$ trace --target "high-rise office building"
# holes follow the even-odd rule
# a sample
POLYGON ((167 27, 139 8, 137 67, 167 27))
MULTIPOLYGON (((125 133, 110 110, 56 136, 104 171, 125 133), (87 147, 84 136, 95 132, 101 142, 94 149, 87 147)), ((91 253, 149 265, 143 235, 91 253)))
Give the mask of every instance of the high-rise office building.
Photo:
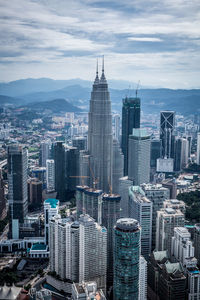
MULTIPOLYGON (((88 149, 90 157, 90 166, 92 170, 94 175, 98 180, 97 187, 105 192, 109 192, 109 186, 112 185, 112 166, 113 146, 112 123, 111 104, 110 97, 108 89, 108 85, 104 73, 104 64, 103 62, 102 70, 102 74, 99 80, 98 73, 98 69, 91 94, 90 106, 88 128, 88 149)), ((95 178, 91 178, 91 182, 93 182, 95 178)))
POLYGON ((120 141, 120 116, 121 115, 117 114, 116 115, 115 114, 113 118, 114 120, 114 137, 119 143, 120 141))
POLYGON ((102 289, 105 294, 106 288, 106 283, 107 261, 107 232, 106 228, 101 226, 97 223, 88 215, 81 215, 79 221, 80 226, 79 237, 79 282, 86 281, 90 281, 94 280, 97 284, 98 289, 102 289))
POLYGON ((58 214, 59 204, 59 200, 51 198, 50 199, 46 199, 44 202, 44 216, 45 234, 45 244, 48 245, 49 245, 50 238, 49 229, 49 225, 51 218, 58 214))
POLYGON ((146 197, 144 192, 142 188, 138 186, 133 186, 129 188, 129 216, 134 219, 136 219, 139 223, 141 227, 141 253, 147 261, 149 258, 149 256, 151 252, 152 236, 152 202, 146 197))
POLYGON ((47 159, 46 162, 46 176, 47 188, 47 192, 51 192, 55 191, 55 161, 52 159, 47 159))
POLYGON ((176 199, 177 195, 177 186, 176 179, 174 178, 172 179, 167 179, 162 181, 162 186, 169 189, 170 193, 170 197, 168 198, 172 199, 176 199))
POLYGON ((157 212, 157 221, 156 242, 156 249, 159 251, 168 250, 170 254, 171 252, 171 247, 172 237, 174 234, 174 228, 177 227, 183 227, 185 223, 185 218, 183 213, 178 209, 168 208, 164 208, 157 212))
POLYGON ((138 299, 139 295, 139 275, 140 253, 140 233, 141 229, 139 225, 138 221, 130 218, 126 218, 118 220, 114 228, 114 285, 113 290, 114 296, 114 300, 123 300, 138 299))
POLYGON ((189 154, 189 143, 188 139, 184 138, 177 138, 176 140, 175 138, 175 143, 174 160, 174 170, 176 171, 180 171, 187 166, 188 162, 189 154))
POLYGON ((140 260, 139 275, 139 296, 138 300, 146 300, 147 298, 147 263, 144 257, 142 256, 140 256, 140 260))
POLYGON ((114 193, 118 193, 119 191, 119 180, 122 176, 123 178, 124 161, 124 157, 123 155, 118 141, 114 139, 113 142, 113 168, 112 173, 113 171, 112 180, 112 192, 114 193))
POLYGON ((46 160, 50 158, 50 157, 51 141, 50 140, 45 140, 47 141, 43 141, 41 144, 40 149, 40 155, 39 160, 41 168, 42 167, 46 167, 46 160))
POLYGON ((2 170, 0 167, 0 220, 4 219, 6 216, 6 200, 4 192, 4 185, 2 175, 2 170))
POLYGON ((33 208, 37 208, 41 207, 42 203, 42 181, 40 181, 35 178, 31 178, 31 180, 29 182, 29 189, 28 187, 29 192, 29 196, 30 204, 31 204, 33 208))
POLYGON ((119 218, 120 218, 120 202, 121 198, 119 195, 115 194, 104 194, 102 198, 102 224, 106 229, 107 227, 107 289, 113 285, 113 254, 114 234, 114 226, 119 218))
POLYGON ((160 130, 161 148, 162 158, 173 158, 174 156, 174 139, 175 119, 175 112, 173 111, 161 111, 160 114, 160 130))
POLYGON ((169 189, 165 188, 160 184, 142 184, 141 187, 142 188, 144 192, 146 197, 152 202, 152 250, 156 249, 155 248, 156 242, 156 225, 157 211, 161 210, 163 207, 163 202, 167 199, 169 199, 170 195, 169 189))
POLYGON ((63 142, 59 142, 61 141, 57 142, 56 142, 54 146, 54 152, 55 170, 55 188, 57 193, 57 197, 61 202, 64 201, 65 201, 65 178, 65 150, 63 142))
POLYGON ((128 171, 129 149, 129 135, 132 134, 133 128, 140 128, 140 98, 127 98, 123 99, 122 114, 122 141, 121 145, 122 151, 124 155, 124 176, 128 175, 128 171))
POLYGON ((10 238, 16 239, 20 237, 20 225, 24 223, 24 220, 28 212, 28 203, 27 182, 28 176, 27 172, 28 166, 28 153, 26 149, 21 146, 8 146, 8 182, 9 186, 8 195, 9 208, 10 224, 10 229, 9 234, 10 238))
POLYGON ((200 165, 200 132, 198 132, 197 135, 197 160, 196 160, 198 165, 200 165))
POLYGON ((150 136, 146 133, 145 129, 133 129, 132 135, 129 136, 129 154, 128 175, 129 179, 133 180, 134 184, 135 185, 139 185, 143 183, 148 183, 150 180, 150 149, 151 143, 150 136))
POLYGON ((121 218, 128 218, 129 216, 129 186, 130 188, 133 184, 133 180, 131 180, 127 177, 129 176, 125 176, 119 179, 119 193, 121 197, 121 201, 120 206, 121 210, 120 214, 121 218))
POLYGON ((150 162, 150 166, 151 168, 155 168, 156 170, 156 167, 157 159, 161 157, 161 140, 159 139, 152 139, 151 142, 151 149, 150 162))

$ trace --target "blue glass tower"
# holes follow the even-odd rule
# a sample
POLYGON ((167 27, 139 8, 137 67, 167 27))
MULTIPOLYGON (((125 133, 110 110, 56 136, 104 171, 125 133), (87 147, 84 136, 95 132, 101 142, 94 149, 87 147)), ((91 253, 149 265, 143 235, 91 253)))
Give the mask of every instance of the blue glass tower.
POLYGON ((135 219, 127 218, 123 218, 118 220, 114 228, 114 285, 113 289, 114 295, 114 300, 123 300, 138 299, 139 291, 139 270, 140 248, 140 240, 141 228, 138 223, 135 219))

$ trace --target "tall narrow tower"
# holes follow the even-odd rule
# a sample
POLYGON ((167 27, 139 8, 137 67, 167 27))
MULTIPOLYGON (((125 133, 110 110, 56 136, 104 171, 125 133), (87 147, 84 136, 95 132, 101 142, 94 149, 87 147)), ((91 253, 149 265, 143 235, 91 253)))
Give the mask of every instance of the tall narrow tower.
MULTIPOLYGON (((91 94, 90 107, 89 115, 88 138, 88 149, 90 157, 90 164, 93 171, 94 175, 97 180, 97 187, 101 189, 105 192, 109 192, 109 187, 112 183, 112 143, 113 145, 112 136, 112 123, 111 104, 107 81, 106 80, 104 72, 104 61, 103 59, 102 68, 102 74, 99 80, 98 73, 98 64, 97 69, 96 76, 91 94)), ((94 178, 91 179, 94 181, 94 178)))

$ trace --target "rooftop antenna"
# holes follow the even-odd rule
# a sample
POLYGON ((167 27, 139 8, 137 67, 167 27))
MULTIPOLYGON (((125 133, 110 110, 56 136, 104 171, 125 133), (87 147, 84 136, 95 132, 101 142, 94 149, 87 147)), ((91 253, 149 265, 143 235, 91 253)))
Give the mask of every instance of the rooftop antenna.
POLYGON ((104 73, 104 54, 102 57, 102 73, 104 73))
POLYGON ((96 75, 98 75, 98 57, 97 60, 96 71, 96 75))
POLYGON ((139 79, 136 89, 136 99, 137 97, 140 84, 140 80, 139 79))

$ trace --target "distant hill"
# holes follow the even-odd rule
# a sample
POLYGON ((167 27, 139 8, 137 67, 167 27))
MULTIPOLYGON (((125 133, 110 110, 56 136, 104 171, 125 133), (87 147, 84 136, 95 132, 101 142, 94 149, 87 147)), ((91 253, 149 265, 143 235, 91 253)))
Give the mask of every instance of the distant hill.
POLYGON ((79 107, 75 106, 64 99, 54 99, 54 100, 42 102, 36 103, 32 103, 26 106, 28 108, 32 110, 39 111, 43 111, 46 109, 50 110, 55 113, 66 112, 81 112, 81 110, 79 107))
POLYGON ((0 107, 6 105, 10 104, 17 105, 23 101, 24 100, 20 99, 17 98, 4 95, 0 95, 0 107))
MULTIPOLYGON (((40 103, 58 99, 67 100, 67 103, 77 107, 77 106, 82 107, 87 111, 88 111, 89 102, 92 86, 91 82, 79 79, 63 80, 54 80, 46 78, 39 79, 32 79, 20 80, 8 83, 0 83, 0 106, 8 104, 13 104, 17 106, 23 105, 27 105, 31 103, 40 103)), ((141 99, 142 111, 145 113, 159 113, 160 110, 169 109, 185 115, 193 113, 200 113, 200 89, 183 90, 181 89, 175 90, 163 88, 155 89, 143 89, 138 90, 138 95, 141 99)), ((113 85, 122 86, 128 85, 128 82, 124 81, 108 81, 111 98, 113 111, 121 112, 122 103, 122 99, 127 96, 130 97, 135 97, 135 91, 128 89, 120 89, 112 88, 113 85)))

